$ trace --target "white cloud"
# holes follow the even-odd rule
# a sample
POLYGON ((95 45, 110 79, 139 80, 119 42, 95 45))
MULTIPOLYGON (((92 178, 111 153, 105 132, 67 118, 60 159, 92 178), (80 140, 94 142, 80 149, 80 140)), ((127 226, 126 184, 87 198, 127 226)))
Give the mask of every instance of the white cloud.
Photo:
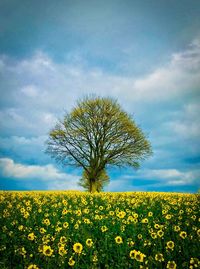
POLYGON ((177 169, 148 169, 144 170, 141 170, 135 173, 137 174, 133 176, 127 176, 130 178, 137 178, 153 180, 158 180, 159 182, 162 186, 169 185, 185 185, 196 184, 199 182, 200 174, 200 169, 195 169, 191 171, 181 171, 177 169))
POLYGON ((110 95, 119 99, 121 103, 130 108, 133 104, 141 107, 144 102, 151 102, 155 103, 172 100, 172 101, 179 96, 183 97, 184 94, 190 94, 199 90, 200 78, 200 41, 193 42, 185 51, 172 54, 170 61, 166 65, 156 69, 147 75, 138 77, 134 77, 122 75, 115 75, 101 70, 97 68, 89 68, 79 63, 75 65, 67 63, 60 64, 55 62, 47 55, 42 52, 38 52, 31 58, 20 61, 16 63, 4 57, 0 58, 2 62, 2 73, 5 80, 9 79, 16 83, 13 85, 5 85, 9 94, 13 92, 13 97, 20 105, 31 107, 34 112, 34 107, 41 110, 46 110, 46 112, 55 111, 63 112, 63 109, 71 108, 74 102, 84 94, 93 92, 99 95, 110 95), (30 99, 23 99, 19 94, 22 94, 30 99), (37 97, 34 100, 29 97, 37 97), (19 87, 19 92, 16 91, 19 87))
POLYGON ((23 87, 22 86, 21 91, 24 95, 32 98, 32 97, 34 98, 38 96, 39 96, 39 90, 40 92, 39 88, 38 88, 34 85, 27 85, 23 87))
POLYGON ((187 50, 177 53, 173 54, 169 63, 162 67, 157 69, 150 74, 142 78, 136 79, 133 84, 132 91, 129 95, 130 98, 138 100, 144 100, 156 102, 165 100, 172 99, 181 95, 189 93, 189 94, 193 91, 199 91, 200 75, 200 41, 196 42, 197 43, 192 43, 187 50))
POLYGON ((200 177, 200 168, 192 171, 181 171, 177 169, 142 169, 132 174, 123 175, 116 179, 111 181, 107 187, 106 186, 106 191, 145 191, 149 189, 154 190, 158 188, 166 187, 170 186, 179 187, 183 186, 196 185, 200 187, 199 179, 200 177))
POLYGON ((189 106, 190 100, 187 95, 196 94, 200 84, 200 47, 198 42, 194 43, 186 50, 172 55, 171 61, 164 66, 158 68, 151 73, 143 77, 134 77, 110 74, 97 68, 91 69, 80 63, 76 65, 65 63, 60 64, 55 62, 42 52, 38 52, 31 58, 16 62, 4 57, 0 58, 2 65, 1 98, 4 103, 4 107, 1 111, 2 127, 12 134, 22 136, 25 134, 34 135, 42 135, 48 132, 54 119, 64 114, 65 109, 70 110, 74 104, 76 100, 89 93, 94 93, 105 96, 109 95, 118 99, 123 106, 132 113, 133 111, 138 116, 141 112, 145 118, 149 113, 148 108, 150 104, 154 104, 154 110, 163 102, 170 102, 174 103, 176 99, 181 100, 186 100, 189 106))
POLYGON ((45 165, 44 166, 38 165, 26 165, 19 163, 15 163, 12 159, 8 158, 0 158, 0 168, 2 172, 2 176, 12 179, 17 180, 41 180, 46 182, 48 186, 48 189, 82 189, 78 186, 79 176, 76 175, 63 173, 61 172, 51 164, 45 165))

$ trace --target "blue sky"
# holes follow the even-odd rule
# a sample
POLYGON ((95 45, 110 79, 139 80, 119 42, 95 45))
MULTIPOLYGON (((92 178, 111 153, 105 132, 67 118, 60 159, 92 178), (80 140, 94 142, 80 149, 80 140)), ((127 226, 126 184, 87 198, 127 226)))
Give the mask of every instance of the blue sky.
POLYGON ((11 0, 0 2, 0 166, 0 189, 8 190, 59 189, 81 189, 77 184, 81 174, 81 170, 64 167, 55 163, 45 152, 45 144, 50 128, 54 126, 57 118, 62 118, 66 109, 68 112, 75 104, 76 100, 90 93, 117 98, 122 107, 134 116, 136 122, 148 136, 152 144, 154 155, 143 163, 139 170, 127 169, 112 169, 108 170, 111 180, 105 190, 112 191, 163 191, 196 192, 200 187, 200 125, 199 121, 200 109, 199 103, 200 83, 200 2, 195 0, 182 1, 142 0, 73 1, 39 1, 11 0))

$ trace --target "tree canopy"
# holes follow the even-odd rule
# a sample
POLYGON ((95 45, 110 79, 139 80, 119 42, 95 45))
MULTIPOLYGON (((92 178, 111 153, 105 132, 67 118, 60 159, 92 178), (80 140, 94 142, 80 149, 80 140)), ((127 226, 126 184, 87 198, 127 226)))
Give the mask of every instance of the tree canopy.
POLYGON ((103 186, 97 187, 103 178, 105 183, 109 178, 106 173, 106 168, 110 166, 119 166, 117 167, 131 166, 135 168, 139 168, 140 162, 152 154, 151 145, 140 128, 136 124, 131 116, 123 110, 116 100, 109 98, 94 97, 92 98, 87 97, 77 102, 77 103, 70 113, 66 113, 63 119, 58 122, 54 128, 50 131, 47 143, 47 153, 57 160, 65 164, 83 168, 83 177, 86 184, 85 186, 90 192, 97 191, 98 188, 102 189, 103 186))

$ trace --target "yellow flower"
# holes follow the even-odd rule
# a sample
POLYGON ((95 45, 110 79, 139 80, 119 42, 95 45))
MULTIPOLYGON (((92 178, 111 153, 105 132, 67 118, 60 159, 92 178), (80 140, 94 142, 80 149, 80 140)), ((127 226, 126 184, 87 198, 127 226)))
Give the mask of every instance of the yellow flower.
POLYGON ((168 261, 167 265, 167 269, 176 269, 177 266, 175 262, 173 261, 168 261))
POLYGON ((163 237, 164 233, 162 230, 159 230, 157 233, 157 234, 159 237, 163 237))
POLYGON ((88 247, 92 247, 93 243, 92 239, 87 238, 89 239, 86 240, 86 244, 88 247))
POLYGON ((157 235, 154 231, 152 234, 151 232, 151 237, 154 239, 158 238, 157 237, 157 235))
POLYGON ((63 226, 65 229, 69 227, 69 226, 68 222, 64 222, 63 225, 63 226))
POLYGON ((196 268, 200 268, 200 262, 198 258, 191 258, 190 261, 190 267, 189 268, 191 269, 196 268))
POLYGON ((122 219, 123 218, 125 217, 126 213, 127 212, 121 211, 117 213, 117 216, 122 219))
POLYGON ((59 243, 66 243, 67 240, 65 236, 61 236, 59 241, 61 242, 59 243))
POLYGON ((81 243, 75 243, 73 246, 73 248, 74 252, 80 254, 82 251, 83 247, 81 243))
POLYGON ((155 260, 160 262, 164 261, 163 254, 159 253, 158 252, 155 256, 155 260))
POLYGON ((132 239, 128 239, 128 245, 130 246, 134 246, 135 244, 135 243, 132 239))
POLYGON ((130 251, 129 255, 131 259, 134 259, 140 262, 144 262, 143 261, 146 256, 146 255, 140 252, 140 251, 139 251, 134 250, 130 251))
POLYGON ((50 246, 44 245, 43 247, 43 251, 42 251, 45 256, 51 256, 53 253, 53 251, 50 246))
POLYGON ((18 230, 22 231, 24 227, 25 226, 21 225, 18 227, 18 230))
POLYGON ((109 211, 109 215, 112 216, 114 216, 114 211, 109 211))
POLYGON ((142 239, 143 235, 142 237, 142 234, 138 234, 137 238, 138 236, 138 239, 142 239))
POLYGON ((30 264, 27 268, 28 269, 39 269, 39 267, 38 266, 34 264, 30 264))
POLYGON ((48 226, 50 225, 50 220, 48 219, 44 219, 43 221, 43 225, 44 224, 48 226))
POLYGON ((62 215, 66 215, 68 212, 68 210, 67 209, 63 209, 62 214, 62 215))
POLYGON ((22 247, 19 251, 20 254, 25 258, 26 257, 26 253, 27 253, 24 247, 22 247))
POLYGON ((200 229, 197 230, 197 235, 200 236, 200 229))
POLYGON ((28 235, 28 240, 33 241, 35 238, 36 237, 33 232, 29 234, 28 235))
POLYGON ((136 212, 135 214, 134 212, 133 217, 137 219, 138 218, 138 214, 136 212))
POLYGON ((135 254, 135 259, 140 262, 144 262, 143 261, 146 256, 147 255, 145 255, 139 251, 135 254))
POLYGON ((135 258, 135 253, 137 253, 137 251, 135 250, 131 250, 129 254, 130 258, 133 259, 135 258))
POLYGON ((67 255, 67 250, 63 247, 65 246, 60 246, 58 251, 59 255, 64 256, 66 253, 67 255))
POLYGON ((120 236, 116 236, 118 237, 115 237, 115 241, 118 245, 119 244, 123 243, 123 241, 121 237, 120 236))
POLYGON ((95 253, 92 260, 94 263, 98 261, 98 258, 96 254, 95 253))
POLYGON ((178 226, 174 226, 174 231, 178 232, 179 230, 180 232, 180 227, 178 226))
POLYGON ((144 218, 144 220, 143 218, 141 222, 144 223, 148 223, 148 219, 146 218, 144 218))
POLYGON ((47 231, 43 228, 40 228, 40 233, 43 234, 47 231))
POLYGON ((105 232, 109 229, 105 226, 102 226, 101 229, 102 232, 105 232))
POLYGON ((74 266, 75 262, 73 259, 73 257, 70 257, 68 262, 69 266, 72 266, 70 267, 74 266))
POLYGON ((174 248, 174 242, 172 241, 168 241, 167 244, 167 248, 173 250, 174 248))
POLYGON ((79 229, 79 224, 77 222, 74 226, 74 229, 79 229))
POLYGON ((183 232, 179 232, 181 233, 179 234, 182 239, 185 239, 187 237, 187 233, 185 231, 181 231, 183 232))

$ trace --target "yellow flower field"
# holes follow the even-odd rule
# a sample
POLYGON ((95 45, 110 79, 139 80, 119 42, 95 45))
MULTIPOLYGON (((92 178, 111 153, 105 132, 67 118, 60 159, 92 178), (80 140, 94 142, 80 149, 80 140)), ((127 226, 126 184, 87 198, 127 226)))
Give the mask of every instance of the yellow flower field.
POLYGON ((200 244, 200 218, 199 211, 200 195, 194 194, 157 193, 132 192, 91 194, 84 192, 67 191, 59 192, 10 192, 0 191, 0 208, 1 212, 0 219, 0 269, 12 268, 44 269, 69 268, 110 268, 131 269, 144 268, 157 269, 161 268, 180 269, 187 268, 191 269, 200 268, 199 248, 200 244))

